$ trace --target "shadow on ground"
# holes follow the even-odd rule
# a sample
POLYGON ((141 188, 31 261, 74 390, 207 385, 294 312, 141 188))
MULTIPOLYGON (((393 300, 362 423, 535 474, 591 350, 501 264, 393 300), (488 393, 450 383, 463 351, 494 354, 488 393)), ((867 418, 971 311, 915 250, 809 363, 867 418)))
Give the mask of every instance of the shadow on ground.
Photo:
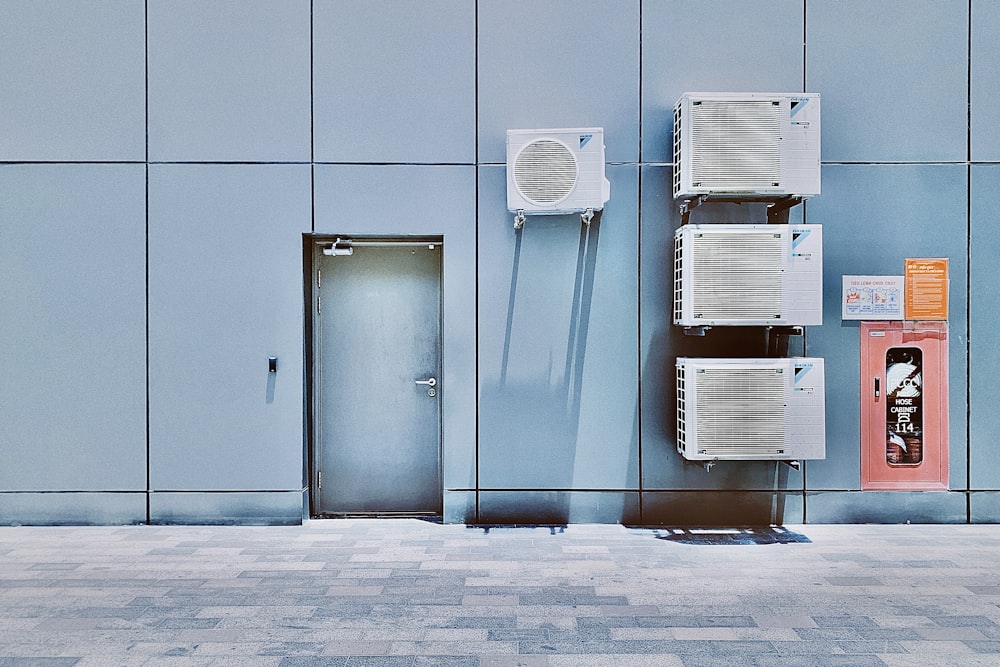
POLYGON ((810 539, 804 535, 779 526, 768 527, 722 528, 673 528, 654 531, 656 538, 662 540, 687 544, 712 546, 788 544, 793 543, 811 543, 810 539))

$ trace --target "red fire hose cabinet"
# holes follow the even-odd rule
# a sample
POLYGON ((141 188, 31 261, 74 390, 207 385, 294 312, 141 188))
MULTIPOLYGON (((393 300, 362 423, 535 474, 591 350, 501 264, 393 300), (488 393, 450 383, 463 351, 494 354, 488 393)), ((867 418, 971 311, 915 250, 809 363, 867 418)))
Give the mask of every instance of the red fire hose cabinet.
POLYGON ((860 324, 861 350, 861 490, 947 490, 949 477, 948 450, 948 383, 947 322, 901 321, 865 321, 860 324))

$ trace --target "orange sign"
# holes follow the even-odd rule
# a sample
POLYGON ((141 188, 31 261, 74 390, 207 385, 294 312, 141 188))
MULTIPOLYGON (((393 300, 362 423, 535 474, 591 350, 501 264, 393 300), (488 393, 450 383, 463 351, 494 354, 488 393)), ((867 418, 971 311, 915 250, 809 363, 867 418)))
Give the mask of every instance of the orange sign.
POLYGON ((948 320, 948 258, 906 258, 905 263, 905 316, 907 320, 948 320))

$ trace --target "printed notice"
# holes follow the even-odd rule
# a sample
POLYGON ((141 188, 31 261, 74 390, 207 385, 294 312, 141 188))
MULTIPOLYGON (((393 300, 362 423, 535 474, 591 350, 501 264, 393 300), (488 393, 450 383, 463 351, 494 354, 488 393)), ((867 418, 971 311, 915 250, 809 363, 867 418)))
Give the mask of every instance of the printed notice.
POLYGON ((907 320, 948 320, 948 258, 906 258, 905 263, 905 312, 907 320))
POLYGON ((844 275, 843 280, 842 317, 846 320, 903 320, 904 276, 854 276, 844 275))

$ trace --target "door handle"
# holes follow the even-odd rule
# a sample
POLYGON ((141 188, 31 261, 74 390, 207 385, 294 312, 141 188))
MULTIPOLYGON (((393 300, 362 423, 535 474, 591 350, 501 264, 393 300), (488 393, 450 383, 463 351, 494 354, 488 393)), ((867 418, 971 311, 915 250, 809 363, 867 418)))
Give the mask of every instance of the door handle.
POLYGON ((421 385, 425 385, 431 387, 436 386, 437 382, 436 378, 432 377, 426 380, 416 380, 414 384, 421 385))
POLYGON ((880 396, 880 378, 875 376, 874 381, 874 398, 877 400, 880 396))

